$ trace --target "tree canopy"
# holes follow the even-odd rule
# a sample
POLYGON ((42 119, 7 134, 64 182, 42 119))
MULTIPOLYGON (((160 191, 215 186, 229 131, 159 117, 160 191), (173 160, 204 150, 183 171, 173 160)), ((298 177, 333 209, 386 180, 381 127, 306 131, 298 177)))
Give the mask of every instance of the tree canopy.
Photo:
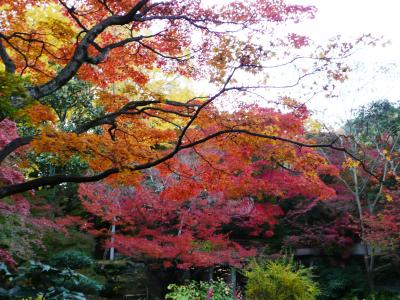
MULTIPOLYGON (((352 46, 329 45, 326 49, 319 47, 317 55, 308 58, 290 57, 291 52, 277 50, 289 47, 295 49, 308 44, 308 38, 293 33, 283 38, 273 33, 273 26, 286 22, 298 22, 304 18, 313 18, 315 7, 285 4, 281 1, 256 0, 252 4, 236 1, 213 5, 200 1, 91 1, 1 1, 2 11, 0 41, 0 55, 2 63, 4 83, 1 94, 2 120, 1 127, 6 128, 16 122, 24 127, 23 133, 12 130, 13 135, 5 136, 0 154, 1 161, 7 160, 7 169, 22 167, 25 173, 33 168, 25 153, 32 151, 37 154, 52 153, 54 163, 63 167, 74 156, 89 166, 88 171, 79 175, 66 172, 49 175, 35 172, 38 176, 25 181, 21 178, 7 179, 0 189, 0 197, 67 182, 88 182, 108 178, 121 182, 137 182, 141 176, 138 171, 163 164, 179 152, 207 142, 214 143, 214 148, 232 147, 244 140, 261 138, 266 143, 277 148, 276 155, 284 166, 284 157, 291 147, 316 147, 315 142, 298 137, 303 127, 294 120, 308 117, 304 106, 288 98, 281 99, 287 113, 246 105, 244 100, 255 95, 256 90, 296 86, 305 77, 317 72, 324 72, 333 80, 341 80, 347 71, 342 65, 330 59, 328 55, 344 55, 352 46), (268 85, 268 70, 291 64, 300 59, 315 60, 314 70, 299 71, 294 81, 280 85, 268 85), (196 91, 205 82, 209 85, 209 93, 196 91), (257 41, 261 33, 271 33, 266 41, 257 41), (232 103, 232 107, 222 111, 218 103, 232 103), (277 56, 287 62, 269 65, 277 56)), ((321 146, 339 147, 333 141, 321 146)))
MULTIPOLYGON (((115 297, 120 282, 113 278, 123 270, 147 268, 148 276, 155 270, 172 276, 163 281, 149 280, 154 288, 160 282, 161 291, 149 291, 160 295, 173 276, 213 270, 215 266, 229 267, 233 289, 237 280, 235 268, 243 268, 250 258, 275 258, 289 247, 317 247, 305 253, 325 253, 318 265, 321 283, 343 271, 337 266, 348 265, 354 249, 363 254, 366 278, 357 278, 361 283, 367 280, 371 289, 384 278, 373 277, 379 272, 394 269, 391 262, 398 262, 399 196, 399 104, 379 100, 359 109, 340 131, 321 130, 306 106, 307 101, 319 97, 335 98, 336 86, 347 79, 351 70, 345 61, 359 45, 377 41, 368 34, 349 43, 333 37, 326 45, 315 44, 309 37, 295 32, 296 23, 314 18, 316 7, 287 3, 283 0, 230 0, 213 2, 208 0, 42 0, 0 1, 0 241, 0 275, 0 295, 22 294, 46 297, 48 292, 77 292, 86 287, 98 294, 102 286, 63 267, 99 275, 115 297), (105 260, 108 250, 110 260, 118 259, 115 265, 105 260), (34 258, 46 264, 32 262, 27 266, 27 260, 34 258), (88 284, 70 283, 77 278, 88 284), (47 280, 43 272, 55 280, 47 280)), ((240 273, 250 279, 255 271, 269 283, 268 272, 279 271, 283 281, 292 273, 307 274, 302 280, 318 291, 306 269, 291 263, 253 263, 248 272, 240 273)), ((175 291, 207 288, 207 298, 226 286, 216 282, 205 285, 192 283, 175 291)), ((329 282, 331 299, 340 299, 345 283, 329 282)), ((349 267, 345 284, 353 285, 355 273, 349 267)), ((365 293, 356 283, 357 296, 365 293)))

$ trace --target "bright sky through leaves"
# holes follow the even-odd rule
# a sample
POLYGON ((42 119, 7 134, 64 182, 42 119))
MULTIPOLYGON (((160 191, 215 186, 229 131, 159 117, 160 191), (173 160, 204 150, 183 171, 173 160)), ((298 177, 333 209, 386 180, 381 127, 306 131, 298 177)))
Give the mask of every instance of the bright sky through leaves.
POLYGON ((400 21, 398 14, 400 7, 400 2, 395 0, 384 0, 380 1, 370 0, 337 0, 333 1, 321 0, 295 0, 290 1, 297 4, 314 5, 319 9, 314 20, 306 20, 296 25, 296 31, 315 39, 316 43, 323 43, 333 36, 340 35, 344 39, 350 40, 369 33, 376 37, 383 36, 382 42, 391 41, 384 47, 366 48, 355 53, 348 61, 353 68, 348 80, 340 86, 338 98, 326 99, 321 95, 316 97, 310 106, 317 111, 316 117, 330 124, 350 118, 351 110, 363 104, 380 99, 395 101, 400 99, 400 87, 398 83, 400 76, 400 21))

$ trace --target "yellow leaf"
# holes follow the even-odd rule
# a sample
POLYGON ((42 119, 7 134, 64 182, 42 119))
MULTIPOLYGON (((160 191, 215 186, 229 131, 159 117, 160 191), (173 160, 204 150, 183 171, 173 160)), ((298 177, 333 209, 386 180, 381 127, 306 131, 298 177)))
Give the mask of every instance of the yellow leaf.
POLYGON ((350 168, 354 168, 359 166, 360 164, 360 162, 358 161, 356 161, 351 158, 347 158, 345 162, 342 163, 342 167, 343 169, 350 168))
POLYGON ((387 194, 386 193, 385 197, 388 202, 392 202, 393 201, 393 197, 391 195, 387 194))

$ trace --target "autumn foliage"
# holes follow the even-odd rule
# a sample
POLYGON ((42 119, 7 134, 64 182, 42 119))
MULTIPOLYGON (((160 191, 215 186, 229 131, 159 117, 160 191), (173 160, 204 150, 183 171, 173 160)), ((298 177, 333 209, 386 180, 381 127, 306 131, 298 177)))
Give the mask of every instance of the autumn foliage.
MULTIPOLYGON (((84 228, 96 235, 106 237, 106 247, 114 247, 122 254, 144 260, 162 263, 166 266, 175 266, 179 268, 204 267, 220 264, 237 265, 243 262, 246 257, 255 255, 256 251, 250 244, 242 245, 231 237, 234 232, 246 231, 249 238, 270 237, 274 235, 274 227, 283 212, 277 204, 270 204, 266 199, 282 200, 300 196, 322 200, 334 196, 334 191, 323 183, 319 176, 321 171, 326 174, 329 167, 324 159, 313 151, 284 145, 280 142, 266 143, 257 143, 257 139, 238 136, 233 140, 236 146, 225 139, 215 139, 210 143, 184 151, 165 163, 144 173, 142 182, 134 186, 116 186, 114 181, 108 184, 86 184, 80 186, 79 194, 87 211, 117 228, 116 234, 111 234, 108 228, 96 229, 85 220, 84 228), (326 169, 317 167, 326 165, 326 169)), ((259 120, 255 115, 268 113, 274 117, 269 123, 269 130, 284 130, 293 134, 302 131, 303 116, 290 113, 286 115, 253 106, 249 113, 254 120, 259 120)), ((239 122, 239 118, 249 122, 250 118, 241 113, 238 117, 234 114, 226 117, 226 125, 230 121, 239 122)), ((211 121, 215 118, 211 115, 206 124, 214 127, 218 125, 211 121)), ((193 130, 192 135, 199 134, 193 130)), ((259 121, 256 126, 262 127, 259 121)))
MULTIPOLYGON (((214 148, 227 141, 240 146, 239 134, 275 141, 294 141, 300 146, 311 146, 296 138, 301 130, 288 114, 281 114, 244 104, 253 90, 269 88, 264 81, 239 84, 239 79, 261 73, 263 78, 269 78, 267 63, 272 59, 270 50, 253 41, 261 34, 270 29, 270 24, 278 25, 287 22, 298 22, 305 18, 313 18, 315 11, 314 7, 286 4, 281 1, 256 0, 249 3, 239 1, 211 5, 198 1, 183 1, 155 2, 144 0, 140 1, 79 1, 72 3, 61 1, 38 2, 34 1, 0 2, 2 9, 1 56, 5 74, 17 74, 30 80, 19 82, 16 75, 4 88, 4 106, 18 110, 3 117, 12 118, 20 124, 28 122, 32 134, 2 150, 5 157, 27 143, 35 153, 55 153, 58 166, 63 166, 71 156, 78 156, 87 163, 92 171, 82 176, 71 174, 58 174, 54 177, 40 177, 25 183, 0 188, 2 197, 44 186, 68 182, 96 181, 111 176, 119 182, 139 182, 141 175, 138 171, 152 167, 170 159, 179 152, 215 138, 214 148), (75 122, 72 109, 61 116, 58 109, 46 97, 68 85, 74 77, 92 85, 93 101, 100 113, 68 132, 59 127, 59 123, 75 122), (213 103, 219 100, 233 102, 237 113, 230 115, 213 103), (204 82, 209 93, 195 91, 194 82, 204 82), (244 40, 242 35, 235 32, 244 32, 248 38, 244 40)), ((289 47, 300 48, 310 44, 307 38, 294 33, 283 37, 271 32, 268 43, 279 49, 289 47)), ((340 47, 331 45, 318 54, 318 66, 315 72, 333 72, 336 67, 326 57, 334 53, 345 54, 352 46, 340 47)), ((304 107, 291 100, 290 108, 298 115, 304 107)), ((281 149, 276 158, 296 155, 292 150, 281 149)), ((30 162, 20 156, 20 164, 27 167, 30 162)), ((285 51, 277 60, 286 58, 292 53, 285 51)), ((312 73, 299 74, 298 81, 312 73)))
MULTIPOLYGON (((340 81, 347 76, 348 69, 340 63, 333 63, 329 56, 347 54, 353 45, 318 47, 309 59, 315 62, 310 70, 298 68, 296 51, 313 43, 309 38, 295 33, 282 36, 273 27, 314 17, 315 7, 287 4, 282 1, 256 0, 210 4, 191 0, 158 2, 146 0, 106 1, 89 0, 75 1, 0 1, 2 15, 0 22, 0 78, 4 79, 0 92, 0 196, 9 202, 0 202, 0 213, 18 212, 31 228, 64 230, 64 226, 77 225, 102 239, 106 248, 115 247, 119 253, 139 259, 185 269, 219 264, 238 265, 255 253, 255 248, 234 239, 236 233, 244 232, 250 238, 272 238, 277 220, 283 213, 278 204, 282 200, 300 197, 321 201, 335 196, 335 189, 326 185, 321 176, 336 176, 339 172, 315 148, 345 149, 334 140, 322 143, 306 135, 305 124, 310 115, 303 104, 287 96, 269 100, 264 94, 270 90, 297 86, 306 77, 323 72, 330 81, 340 81), (85 211, 79 216, 62 216, 55 222, 31 215, 35 201, 41 200, 41 194, 55 186, 69 188, 69 183, 81 183, 77 193, 85 211), (269 83, 274 69, 291 65, 295 67, 294 81, 283 84, 269 83), (118 231, 111 235, 107 228, 113 224, 118 231)), ((43 206, 56 217, 63 213, 52 209, 52 202, 43 206)))

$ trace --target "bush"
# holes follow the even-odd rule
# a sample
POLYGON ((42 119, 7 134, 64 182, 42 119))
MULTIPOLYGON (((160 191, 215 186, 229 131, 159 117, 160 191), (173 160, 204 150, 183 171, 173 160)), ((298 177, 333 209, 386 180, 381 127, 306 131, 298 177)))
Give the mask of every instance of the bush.
POLYGON ((400 298, 400 294, 396 293, 386 292, 377 292, 372 294, 371 294, 366 297, 359 297, 355 296, 351 297, 346 297, 340 299, 347 300, 399 300, 400 298))
POLYGON ((73 249, 87 254, 94 253, 96 244, 95 240, 93 236, 85 233, 74 230, 69 230, 67 236, 65 233, 54 231, 49 232, 44 236, 43 241, 45 248, 42 254, 41 260, 46 260, 54 255, 64 251, 67 249, 73 249))
POLYGON ((77 276, 72 280, 67 280, 63 282, 59 281, 57 283, 67 289, 72 291, 79 292, 86 294, 95 295, 99 294, 103 287, 100 283, 95 280, 94 280, 83 275, 80 274, 77 276))
POLYGON ((368 286, 366 278, 362 264, 354 262, 343 267, 336 266, 336 267, 321 263, 316 264, 316 274, 322 290, 322 294, 321 299, 349 299, 358 298, 362 299, 367 296, 368 286))
MULTIPOLYGON (((97 261, 94 270, 98 276, 101 276, 106 279, 104 282, 104 288, 101 294, 103 297, 110 298, 119 297, 121 300, 124 294, 141 294, 146 288, 152 280, 148 278, 147 265, 140 263, 135 263, 128 260, 105 260, 103 261, 97 261)), ((154 287, 150 292, 155 292, 154 287)), ((155 284, 152 281, 151 284, 155 284)))
POLYGON ((93 260, 89 256, 84 253, 80 251, 70 250, 65 250, 67 251, 60 252, 56 254, 49 260, 49 264, 52 266, 60 268, 65 268, 67 267, 73 269, 78 269, 85 268, 89 267, 93 265, 93 260))
POLYGON ((257 300, 273 299, 276 300, 313 300, 320 294, 320 290, 317 284, 312 279, 312 275, 311 270, 300 265, 296 265, 292 260, 288 261, 269 261, 262 263, 258 263, 254 261, 251 265, 249 270, 244 273, 248 280, 246 287, 246 295, 248 299, 257 300))
POLYGON ((59 269, 37 262, 31 261, 29 265, 23 266, 18 268, 18 273, 14 274, 9 272, 5 264, 0 264, 0 286, 5 287, 0 289, 0 299, 28 299, 37 297, 45 299, 63 300, 82 300, 86 299, 83 293, 92 294, 98 294, 104 286, 87 277, 68 268, 63 269, 59 269))
POLYGON ((182 285, 170 284, 168 287, 169 293, 167 294, 165 299, 183 300, 206 299, 211 288, 212 290, 212 300, 229 300, 233 299, 231 287, 222 280, 220 278, 218 281, 204 282, 198 282, 192 281, 186 285, 182 285))

